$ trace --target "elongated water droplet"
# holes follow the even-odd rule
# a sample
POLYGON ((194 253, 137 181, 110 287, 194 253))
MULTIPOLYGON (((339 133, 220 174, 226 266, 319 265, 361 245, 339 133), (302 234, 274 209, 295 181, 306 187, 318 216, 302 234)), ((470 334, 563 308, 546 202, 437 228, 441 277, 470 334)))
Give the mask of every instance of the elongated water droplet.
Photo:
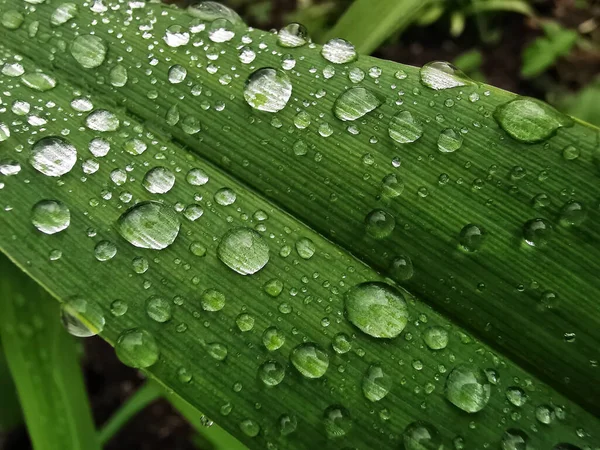
POLYGON ((406 302, 401 292, 389 285, 381 282, 364 282, 350 289, 345 296, 345 305, 347 317, 352 324, 368 335, 379 338, 394 338, 402 332, 408 322, 408 310, 406 302))
POLYGON ((239 15, 232 9, 220 3, 212 1, 205 1, 188 6, 187 12, 192 16, 198 18, 203 21, 210 22, 220 18, 226 19, 233 23, 243 23, 243 21, 239 15))
POLYGON ((152 334, 143 328, 135 328, 124 331, 120 334, 117 340, 115 347, 116 354, 119 360, 124 364, 130 367, 137 368, 146 368, 155 364, 158 360, 160 352, 156 340, 152 334))
POLYGON ((562 127, 569 127, 573 125, 573 120, 542 101, 526 97, 521 97, 497 107, 493 115, 499 126, 513 138, 519 142, 530 143, 542 142, 555 134, 558 129, 562 127))
POLYGON ((474 82, 459 69, 447 62, 439 61, 434 61, 424 65, 420 70, 420 79, 422 84, 435 90, 442 90, 472 84, 474 82))
POLYGON ((447 399, 453 404, 463 411, 470 413, 474 413, 482 410, 487 404, 489 400, 491 391, 491 387, 484 372, 477 367, 466 364, 460 364, 453 369, 448 376, 445 387, 445 394, 447 399))
POLYGON ((123 213, 118 221, 118 230, 122 237, 136 247, 160 250, 165 248, 174 242, 179 232, 180 226, 180 221, 171 208, 161 203, 149 201, 137 204, 132 207, 123 213))
POLYGON ((336 117, 344 121, 353 121, 358 119, 380 106, 382 102, 375 94, 363 87, 356 87, 344 91, 336 100, 333 107, 333 111, 336 117))
POLYGON ((50 76, 40 72, 36 72, 34 73, 27 73, 21 77, 21 81, 24 85, 33 90, 41 92, 49 91, 55 87, 57 83, 55 79, 50 76))
POLYGON ((345 436, 352 428, 352 420, 349 411, 341 405, 330 405, 324 412, 324 425, 327 436, 333 439, 345 436))
POLYGON ((51 15, 50 20, 51 25, 56 26, 60 26, 76 17, 78 13, 78 8, 76 4, 72 3, 64 3, 59 6, 55 9, 51 15))
POLYGON ((104 61, 106 56, 107 48, 102 38, 95 35, 80 35, 75 38, 71 46, 71 54, 82 67, 88 69, 99 67, 104 61))
POLYGON ((103 331, 105 320, 102 310, 97 303, 78 297, 70 298, 67 302, 61 304, 61 319, 64 326, 70 334, 79 337, 89 337, 94 336, 103 331))
POLYGON ((374 364, 369 367, 362 381, 362 390, 365 397, 372 402, 378 401, 384 398, 389 392, 392 386, 392 377, 385 373, 383 369, 380 365, 374 364))
POLYGON ((120 123, 119 119, 111 112, 107 110, 99 109, 92 112, 87 116, 86 121, 86 126, 90 129, 95 131, 106 132, 115 131, 119 128, 120 123))
POLYGON ((278 34, 278 44, 283 47, 290 48, 295 48, 300 47, 304 45, 308 42, 308 32, 304 25, 297 23, 290 23, 281 29, 278 34))
POLYGON ((32 148, 29 160, 32 166, 41 173, 48 176, 57 177, 61 176, 69 172, 74 166, 77 160, 77 150, 69 143, 63 139, 58 137, 45 137, 36 142, 32 148))
POLYGON ((221 240, 217 249, 217 254, 220 260, 231 269, 242 275, 254 274, 263 268, 269 260, 269 248, 260 234, 249 228, 243 228, 241 227, 232 229, 225 234, 221 240))
POLYGON ((395 141, 402 144, 415 142, 417 140, 423 135, 423 128, 420 122, 415 119, 409 111, 404 110, 399 112, 393 116, 389 123, 388 132, 391 138, 395 141))
POLYGON ((272 112, 277 112, 281 110, 285 107, 291 96, 292 92, 292 84, 287 74, 283 71, 271 68, 263 68, 253 72, 248 78, 244 90, 244 97, 247 103, 252 107, 261 111, 272 112))
POLYGON ((283 380, 285 376, 285 369, 281 364, 276 361, 270 360, 262 364, 259 369, 259 377, 264 384, 271 387, 280 384, 283 380))
POLYGON ((409 424, 402 433, 402 438, 405 450, 444 450, 444 445, 437 429, 430 423, 423 421, 417 421, 409 424))
POLYGON ((321 54, 326 60, 335 64, 342 64, 349 63, 357 59, 357 54, 353 45, 349 42, 343 39, 335 38, 330 40, 322 47, 321 54))
POLYGON ((313 379, 322 377, 326 372, 329 366, 329 357, 325 351, 315 343, 303 343, 294 348, 291 353, 290 358, 291 361, 294 366, 304 377, 313 379))

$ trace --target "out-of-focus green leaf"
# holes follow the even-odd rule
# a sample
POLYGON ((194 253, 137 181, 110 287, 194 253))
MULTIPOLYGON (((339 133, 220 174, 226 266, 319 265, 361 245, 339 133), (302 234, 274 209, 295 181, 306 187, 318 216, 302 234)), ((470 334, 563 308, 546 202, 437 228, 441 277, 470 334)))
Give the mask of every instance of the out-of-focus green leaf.
POLYGON ((99 450, 101 445, 97 441, 74 340, 61 326, 59 314, 59 303, 9 261, 6 256, 0 254, 0 334, 6 358, 16 386, 29 434, 35 450, 99 450))
POLYGON ((454 37, 460 36, 463 32, 465 28, 466 20, 465 15, 460 11, 455 11, 451 14, 450 21, 450 34, 454 37))
POLYGON ((521 75, 526 78, 531 78, 539 75, 555 64, 558 59, 568 54, 576 43, 579 37, 578 33, 574 30, 564 28, 559 24, 555 22, 546 22, 543 27, 546 36, 539 37, 530 43, 523 51, 522 60, 521 75))
POLYGON ((580 90, 576 93, 563 94, 555 102, 559 109, 584 121, 600 127, 600 79, 599 79, 580 90))
POLYGON ((9 369, 0 340, 0 426, 0 433, 6 432, 23 422, 22 413, 17 394, 9 369))
POLYGON ((535 14, 529 2, 522 0, 480 0, 478 1, 473 1, 470 5, 463 9, 463 12, 468 15, 473 14, 477 14, 485 12, 498 12, 502 11, 519 13, 525 15, 531 16, 535 14))

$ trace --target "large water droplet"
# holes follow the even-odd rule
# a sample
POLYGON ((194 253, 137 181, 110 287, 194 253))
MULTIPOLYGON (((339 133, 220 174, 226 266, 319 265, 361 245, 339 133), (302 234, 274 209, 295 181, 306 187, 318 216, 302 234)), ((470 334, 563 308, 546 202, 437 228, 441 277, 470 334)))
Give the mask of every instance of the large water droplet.
POLYGON ((175 24, 168 27, 165 32, 163 39, 168 46, 174 48, 179 47, 185 45, 189 42, 190 38, 190 34, 184 27, 180 25, 175 24))
POLYGON ((380 282, 364 282, 350 289, 345 296, 345 305, 347 316, 351 323, 368 335, 379 338, 393 338, 399 335, 406 326, 408 318, 408 311, 406 302, 403 296, 398 290, 387 284, 380 282))
POLYGON ((80 65, 86 69, 97 68, 104 62, 106 56, 107 48, 102 38, 95 35, 80 35, 75 38, 71 46, 71 54, 80 65))
POLYGON ((474 366, 466 364, 462 364, 455 367, 448 376, 445 387, 445 394, 447 399, 453 404, 462 410, 470 413, 474 413, 482 410, 487 404, 489 400, 491 391, 491 386, 488 381, 485 372, 474 366))
POLYGON ((111 111, 99 109, 92 112, 87 116, 86 121, 86 126, 90 129, 96 131, 105 132, 116 131, 120 124, 119 120, 111 111))
POLYGON ((461 133, 456 131, 452 128, 448 128, 441 131, 438 137, 437 145, 439 150, 444 153, 451 153, 459 149, 462 145, 463 141, 463 137, 461 133))
POLYGON ((66 229, 70 223, 70 212, 68 207, 62 202, 54 200, 43 200, 34 205, 32 212, 32 223, 38 230, 46 234, 54 234, 66 229))
POLYGON ((117 340, 115 347, 116 354, 119 360, 124 364, 130 367, 137 368, 146 368, 151 366, 156 363, 159 357, 159 349, 156 340, 152 334, 143 328, 135 328, 124 331, 120 334, 117 340))
POLYGON ((322 377, 326 372, 329 366, 329 357, 325 351, 315 343, 303 343, 294 348, 291 353, 290 358, 291 361, 294 366, 304 377, 313 379, 322 377))
POLYGON ((388 128, 388 132, 391 138, 395 141, 402 144, 415 142, 417 140, 423 135, 423 128, 420 122, 415 119, 409 111, 403 110, 394 115, 390 121, 388 128))
POLYGON ((344 436, 349 432, 352 427, 352 422, 350 414, 348 410, 342 406, 338 405, 333 405, 326 408, 323 415, 326 434, 330 438, 339 438, 344 436))
POLYGON ((358 119, 380 106, 382 103, 381 99, 373 93, 365 88, 361 87, 355 87, 344 91, 336 100, 333 107, 333 111, 336 117, 344 121, 353 121, 358 119))
POLYGON ((202 293, 201 300, 201 304, 204 311, 214 312, 222 310, 224 307, 226 302, 226 298, 224 294, 220 291, 216 289, 210 288, 212 289, 207 289, 202 293))
POLYGON ((474 252, 480 249, 483 244, 486 235, 486 231, 480 226, 473 224, 469 224, 464 226, 461 230, 459 237, 459 242, 461 247, 466 251, 470 252, 474 252))
POLYGON ((274 351, 280 348, 284 345, 285 341, 285 336, 281 330, 274 326, 268 328, 263 332, 262 339, 263 344, 268 351, 274 351))
POLYGON ((148 316, 152 319, 157 322, 162 323, 166 322, 170 320, 172 315, 172 307, 171 302, 164 298, 159 296, 152 296, 147 299, 146 304, 146 312, 148 316))
POLYGON ((161 203, 149 201, 136 204, 121 215, 118 221, 118 230, 122 237, 132 244, 137 247, 159 250, 165 248, 174 242, 179 232, 180 226, 180 221, 171 208, 161 203))
POLYGON ((32 166, 44 175, 56 177, 61 176, 69 172, 74 166, 77 160, 77 150, 69 143, 63 139, 58 137, 45 137, 36 142, 33 146, 29 160, 32 166))
POLYGON ((175 175, 167 168, 158 166, 148 171, 145 176, 142 183, 146 190, 152 193, 161 194, 169 192, 175 183, 175 175))
POLYGON ((275 386, 281 383, 285 376, 285 369, 281 364, 276 361, 270 360, 272 361, 267 361, 260 366, 259 371, 259 377, 264 384, 268 386, 275 386))
POLYGON ((78 8, 76 4, 72 3, 65 3, 60 5, 55 9, 51 15, 50 20, 51 25, 56 26, 60 26, 76 17, 78 13, 78 8))
POLYGON ((126 68, 119 64, 112 68, 109 74, 109 80, 112 86, 117 87, 121 87, 125 86, 128 80, 128 73, 126 68))
POLYGON ((425 342, 428 347, 433 350, 440 350, 446 348, 449 338, 448 331, 444 328, 440 326, 433 326, 429 327, 424 331, 423 336, 425 342))
POLYGON ((534 143, 543 141, 554 135, 559 128, 572 126, 574 122, 567 116, 561 113, 549 105, 543 102, 532 98, 521 97, 497 107, 493 115, 495 119, 503 130, 507 132, 511 137, 518 141, 526 143, 534 143))
POLYGON ((103 331, 105 320, 102 310, 97 303, 78 297, 70 298, 67 302, 61 304, 61 321, 68 332, 73 335, 79 337, 87 337, 94 336, 103 331))
POLYGON ((502 438, 502 450, 529 450, 529 444, 528 446, 529 439, 525 432, 517 429, 508 429, 503 433, 502 438))
POLYGON ((3 13, 0 19, 0 23, 6 28, 10 30, 15 30, 20 28, 25 19, 22 13, 18 11, 14 10, 8 10, 3 13))
POLYGON ((254 274, 263 268, 269 260, 269 247, 263 239, 261 235, 252 229, 240 227, 232 229, 225 234, 221 240, 217 249, 217 254, 219 258, 223 263, 236 272, 242 275, 254 274))
POLYGON ((190 5, 187 10, 190 15, 203 21, 210 22, 220 18, 226 19, 233 23, 243 23, 243 21, 239 15, 235 11, 220 3, 212 1, 205 1, 196 4, 190 5))
POLYGON ((396 224, 395 219, 392 215, 381 209, 375 209, 368 214, 365 219, 365 227, 367 234, 377 239, 382 239, 390 236, 394 229, 396 224))
POLYGON ((281 110, 285 107, 291 96, 292 90, 292 84, 287 74, 283 71, 271 68, 263 68, 253 72, 248 78, 244 90, 244 97, 247 103, 252 107, 259 110, 269 112, 277 112, 281 110))
POLYGON ((473 81, 469 78, 459 69, 447 62, 438 61, 434 61, 424 65, 420 70, 420 80, 424 85, 436 90, 441 90, 473 84, 473 81))
POLYGON ((210 26, 208 31, 209 39, 213 42, 219 43, 226 42, 230 41, 235 35, 233 28, 233 24, 224 18, 220 18, 213 21, 210 26))
POLYGON ((43 92, 53 89, 57 84, 56 80, 52 77, 43 73, 39 72, 35 72, 33 73, 27 73, 21 77, 21 82, 27 87, 36 91, 43 92))
POLYGON ((353 45, 349 42, 343 39, 335 38, 330 40, 322 47, 321 54, 326 60, 335 64, 343 64, 351 62, 357 59, 357 54, 353 45))
POLYGON ((444 445, 437 429, 430 423, 422 421, 417 421, 409 424, 403 432, 402 437, 405 450, 444 450, 444 445))
POLYGON ((546 219, 540 218, 536 218, 526 222, 523 227, 523 237, 525 242, 532 247, 542 247, 546 245, 552 236, 553 229, 550 223, 546 219))
POLYGON ((384 398, 389 392, 392 386, 392 377, 385 373, 383 369, 380 365, 374 364, 369 367, 362 381, 362 388, 364 396, 370 401, 375 402, 384 398))
POLYGON ((290 23, 281 29, 278 34, 278 44, 283 47, 291 48, 295 48, 300 47, 304 45, 308 42, 308 33, 306 28, 304 25, 297 23, 290 23))

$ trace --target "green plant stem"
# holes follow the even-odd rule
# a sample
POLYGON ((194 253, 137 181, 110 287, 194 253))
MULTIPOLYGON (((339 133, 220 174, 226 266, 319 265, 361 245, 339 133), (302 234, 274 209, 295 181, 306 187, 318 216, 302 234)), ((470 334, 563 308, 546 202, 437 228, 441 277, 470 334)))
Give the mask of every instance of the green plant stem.
POLYGON ((165 391, 155 382, 149 380, 132 395, 101 428, 98 434, 98 439, 103 446, 114 437, 126 424, 134 416, 148 405, 161 397, 165 391))

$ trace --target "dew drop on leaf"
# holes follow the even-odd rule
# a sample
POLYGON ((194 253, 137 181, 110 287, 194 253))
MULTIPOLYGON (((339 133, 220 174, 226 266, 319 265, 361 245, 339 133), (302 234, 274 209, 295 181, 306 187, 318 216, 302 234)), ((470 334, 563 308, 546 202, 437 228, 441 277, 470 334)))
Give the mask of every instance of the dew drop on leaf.
POLYGON ((297 428, 297 418, 293 415, 284 414, 279 417, 278 422, 278 428, 280 435, 285 436, 289 435, 294 432, 297 428))
POLYGON ((273 326, 268 328, 263 332, 262 339, 263 344, 267 350, 271 351, 275 351, 283 346, 285 342, 285 335, 277 327, 273 326))
POLYGON ((272 297, 276 297, 280 295, 283 289, 284 285, 282 281, 276 278, 274 278, 269 280, 263 285, 263 289, 268 295, 272 297))
POLYGON ((231 229, 222 238, 217 249, 217 256, 229 268, 242 275, 254 274, 263 268, 269 260, 269 248, 260 234, 250 228, 241 227, 231 229))
POLYGON ((394 217, 386 211, 379 209, 375 209, 368 214, 365 219, 365 229, 367 234, 377 239, 383 239, 391 235, 395 228, 396 222, 394 217))
POLYGON ((392 377, 385 372, 381 366, 377 364, 374 364, 369 367, 362 380, 362 390, 365 397, 369 400, 373 402, 379 401, 385 397, 389 392, 392 386, 392 377))
POLYGON ((216 203, 222 206, 227 206, 231 205, 236 201, 237 197, 236 192, 229 188, 222 188, 216 191, 214 195, 214 199, 216 203))
POLYGON ((345 307, 348 320, 355 326, 368 335, 378 338, 394 338, 402 332, 408 322, 408 310, 406 302, 401 292, 389 285, 381 282, 364 282, 350 289, 345 296, 345 307))
POLYGON ((267 386, 271 387, 280 384, 283 380, 285 376, 285 369, 281 364, 276 361, 270 360, 262 364, 259 369, 259 377, 262 382, 267 386))
POLYGON ((106 240, 102 240, 96 245, 94 249, 94 255, 97 260, 102 262, 107 261, 113 258, 117 253, 117 248, 114 243, 106 240))
POLYGON ((163 249, 172 244, 175 240, 179 232, 180 226, 180 221, 170 207, 158 202, 147 201, 135 205, 130 208, 121 215, 118 221, 118 230, 122 237, 136 247, 159 250, 163 249))
POLYGON ((424 65, 420 70, 420 79, 422 84, 435 90, 441 90, 473 84, 473 81, 469 78, 459 69, 447 62, 439 61, 434 61, 424 65))
POLYGON ((175 24, 170 26, 166 29, 165 34, 163 38, 164 42, 170 47, 176 48, 185 45, 189 42, 190 38, 190 34, 184 27, 180 25, 175 24))
POLYGON ((306 28, 303 24, 297 23, 290 23, 281 29, 278 34, 278 44, 283 47, 290 48, 295 48, 303 46, 308 42, 308 32, 306 28))
POLYGON ((503 432, 502 439, 502 450, 530 450, 529 444, 529 439, 525 432, 517 429, 509 429, 503 432))
POLYGON ((410 257, 406 255, 399 255, 390 262, 389 271, 390 276, 395 280, 401 281, 405 281, 411 279, 414 274, 414 269, 412 261, 410 257))
POLYGON ((523 240, 529 245, 533 247, 542 247, 546 245, 552 236, 553 229, 550 223, 546 219, 540 218, 532 219, 526 222, 523 227, 523 240))
POLYGON ((337 38, 333 38, 323 45, 321 52, 322 56, 328 61, 335 64, 345 64, 357 60, 357 54, 353 45, 349 42, 343 39, 337 38))
POLYGON ((67 229, 70 224, 70 210, 65 204, 57 200, 42 200, 34 205, 32 212, 32 223, 38 230, 46 234, 54 234, 67 229))
POLYGON ((222 310, 224 307, 226 302, 226 298, 224 294, 220 291, 216 289, 211 288, 204 291, 201 296, 201 305, 204 311, 214 312, 222 310))
POLYGON ((111 112, 107 110, 99 109, 92 112, 87 116, 86 121, 86 126, 90 129, 95 131, 106 132, 115 131, 119 128, 120 122, 118 118, 111 112))
POLYGON ((417 140, 423 135, 423 128, 420 122, 416 120, 410 112, 406 110, 403 110, 394 115, 390 121, 388 128, 388 132, 391 138, 395 141, 402 144, 415 142, 417 140))
POLYGON ((335 116, 342 121, 353 121, 361 118, 381 105, 382 103, 381 99, 369 90, 362 87, 355 87, 347 90, 340 94, 334 103, 333 110, 335 116))
POLYGON ((250 419, 246 419, 242 421, 241 421, 239 425, 241 431, 247 436, 252 438, 257 436, 260 432, 260 425, 256 422, 250 419))
POLYGON ((146 314, 153 320, 157 322, 162 323, 166 322, 170 320, 172 316, 172 307, 171 302, 162 297, 156 295, 149 297, 146 301, 146 314))
POLYGON ((105 320, 102 310, 97 303, 90 301, 80 297, 74 297, 61 304, 61 320, 63 325, 70 334, 79 337, 89 337, 94 336, 103 331, 105 320))
POLYGON ((460 409, 468 413, 474 413, 482 410, 487 404, 489 400, 491 391, 491 387, 484 372, 476 366, 465 364, 460 364, 453 369, 448 375, 445 386, 445 396, 450 402, 460 409))
POLYGON ((41 173, 48 176, 57 177, 61 176, 69 172, 74 166, 77 160, 77 150, 69 143, 63 139, 58 137, 46 137, 37 141, 32 148, 29 160, 32 166, 41 173))
POLYGON ((160 166, 150 169, 145 175, 142 183, 144 187, 149 193, 162 194, 169 192, 175 184, 175 175, 167 168, 160 166))
POLYGON ((441 350, 447 347, 449 337, 448 332, 445 328, 438 326, 433 326, 426 328, 423 334, 423 338, 426 344, 430 349, 435 350, 441 350))
POLYGON ((158 360, 160 352, 155 338, 150 332, 142 328, 134 328, 122 332, 118 337, 115 347, 116 354, 119 360, 127 366, 140 369, 149 367, 155 364, 158 360))
POLYGON ((325 431, 328 437, 334 439, 344 437, 351 429, 353 424, 349 411, 341 405, 331 405, 325 409, 323 416, 325 431))
POLYGON ((85 69, 90 69, 99 67, 104 61, 106 56, 107 48, 102 38, 95 35, 87 34, 89 35, 81 35, 76 37, 71 45, 71 53, 75 60, 85 69))
POLYGON ((209 39, 213 42, 217 43, 228 42, 235 36, 235 32, 233 30, 233 24, 228 20, 224 18, 220 18, 214 20, 210 25, 208 31, 209 39))
POLYGON ((303 259, 307 260, 311 258, 314 254, 316 250, 316 247, 313 241, 309 238, 303 237, 298 240, 295 245, 296 250, 299 256, 303 259))
POLYGON ((212 1, 203 1, 189 6, 187 10, 188 14, 203 21, 211 22, 217 19, 223 18, 228 20, 232 23, 243 23, 243 21, 239 15, 232 9, 218 2, 212 1))
POLYGON ((281 110, 285 107, 291 96, 292 90, 292 84, 287 74, 283 71, 271 68, 261 68, 251 74, 247 80, 244 89, 244 97, 247 103, 252 107, 258 110, 275 113, 281 110))
POLYGON ((13 30, 20 28, 25 19, 22 13, 18 11, 14 10, 9 10, 4 12, 0 18, 0 22, 6 29, 13 30))
POLYGON ((49 91, 55 87, 57 83, 54 78, 46 74, 39 72, 34 72, 32 73, 27 73, 21 77, 21 82, 27 87, 33 90, 41 92, 49 91))
POLYGON ((424 421, 417 421, 409 424, 402 433, 402 439, 405 450, 444 450, 444 445, 437 429, 431 424, 424 421))
POLYGON ((523 406, 526 402, 528 397, 524 390, 521 388, 516 386, 512 386, 507 388, 506 393, 506 397, 511 404, 515 406, 519 407, 523 406))
POLYGON ((473 224, 466 224, 461 230, 459 236, 459 242, 462 249, 468 252, 474 252, 480 249, 484 242, 487 233, 481 226, 473 224))
POLYGON ((115 87, 121 87, 125 86, 128 80, 128 73, 126 68, 119 64, 112 68, 109 74, 109 80, 111 85, 115 87))
POLYGON ((456 131, 452 128, 448 128, 441 131, 438 137, 437 145, 440 152, 445 153, 451 153, 461 148, 463 141, 463 137, 461 133, 456 131))
POLYGON ((329 366, 329 357, 325 351, 315 343, 303 343, 294 348, 291 353, 290 358, 291 361, 294 366, 304 377, 313 379, 322 377, 326 372, 329 366))

